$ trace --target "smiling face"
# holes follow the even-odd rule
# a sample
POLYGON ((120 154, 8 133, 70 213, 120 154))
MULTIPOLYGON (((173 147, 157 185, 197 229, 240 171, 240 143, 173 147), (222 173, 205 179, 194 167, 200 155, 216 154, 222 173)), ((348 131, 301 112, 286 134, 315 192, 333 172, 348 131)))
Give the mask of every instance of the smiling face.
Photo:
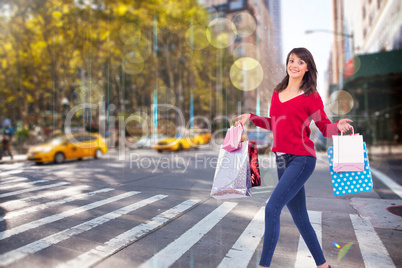
POLYGON ((287 63, 287 72, 290 78, 297 79, 301 79, 303 78, 305 73, 308 71, 307 64, 306 62, 299 58, 296 54, 292 53, 291 55, 290 53, 289 59, 287 63))

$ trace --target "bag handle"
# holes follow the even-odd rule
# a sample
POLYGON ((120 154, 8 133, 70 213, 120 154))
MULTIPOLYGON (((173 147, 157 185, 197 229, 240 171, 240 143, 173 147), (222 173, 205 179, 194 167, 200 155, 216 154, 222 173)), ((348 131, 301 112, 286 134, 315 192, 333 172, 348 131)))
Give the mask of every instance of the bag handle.
MULTIPOLYGON (((355 135, 353 126, 351 126, 352 130, 352 134, 351 132, 350 136, 355 135)), ((341 132, 341 136, 343 136, 343 132, 341 132)))

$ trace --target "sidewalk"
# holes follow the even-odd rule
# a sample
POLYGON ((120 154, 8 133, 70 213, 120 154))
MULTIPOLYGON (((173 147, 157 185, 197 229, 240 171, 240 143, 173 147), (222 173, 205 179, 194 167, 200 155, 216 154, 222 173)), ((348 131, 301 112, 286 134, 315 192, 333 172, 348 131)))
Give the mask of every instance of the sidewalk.
POLYGON ((11 163, 23 162, 27 160, 27 155, 25 154, 21 154, 23 155, 13 155, 13 159, 12 160, 10 156, 5 156, 0 160, 0 164, 11 163))

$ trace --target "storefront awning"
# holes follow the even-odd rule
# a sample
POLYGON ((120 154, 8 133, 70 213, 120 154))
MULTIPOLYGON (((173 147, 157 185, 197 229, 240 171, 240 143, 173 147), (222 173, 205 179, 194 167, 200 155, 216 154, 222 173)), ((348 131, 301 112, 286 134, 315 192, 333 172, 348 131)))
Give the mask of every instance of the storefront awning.
POLYGON ((385 84, 390 85, 398 84, 402 78, 402 50, 397 50, 393 51, 389 51, 370 54, 356 55, 353 59, 353 61, 348 63, 345 69, 345 74, 344 89, 348 90, 352 90, 363 86, 364 84, 374 88, 385 84), (353 71, 349 70, 353 67, 353 71))

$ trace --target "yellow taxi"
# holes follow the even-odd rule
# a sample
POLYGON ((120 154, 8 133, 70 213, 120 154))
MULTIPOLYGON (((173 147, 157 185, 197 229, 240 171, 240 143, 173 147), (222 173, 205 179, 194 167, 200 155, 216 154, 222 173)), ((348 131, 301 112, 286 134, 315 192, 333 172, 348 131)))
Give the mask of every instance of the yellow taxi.
POLYGON ((211 132, 207 130, 202 129, 200 130, 199 130, 197 134, 201 140, 202 141, 201 144, 206 144, 210 142, 211 138, 211 132))
POLYGON ((70 136, 65 136, 57 137, 44 144, 33 147, 28 151, 27 160, 40 164, 46 162, 62 163, 66 160, 75 159, 81 159, 87 157, 93 157, 97 159, 102 157, 102 155, 106 153, 108 149, 101 135, 96 133, 81 133, 77 134, 74 134, 70 136))
POLYGON ((174 137, 166 138, 159 141, 157 143, 153 148, 159 152, 166 151, 180 151, 186 149, 195 148, 199 145, 203 144, 203 139, 198 135, 192 132, 187 132, 186 135, 180 134, 176 134, 176 136, 174 137))

